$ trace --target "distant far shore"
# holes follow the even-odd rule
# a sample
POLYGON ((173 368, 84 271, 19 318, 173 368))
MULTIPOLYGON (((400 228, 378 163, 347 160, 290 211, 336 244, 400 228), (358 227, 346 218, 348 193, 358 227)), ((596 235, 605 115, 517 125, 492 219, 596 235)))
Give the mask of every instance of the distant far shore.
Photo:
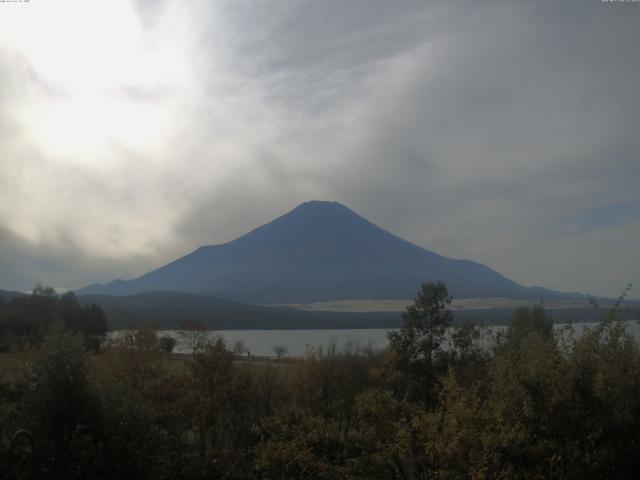
MULTIPOLYGON (((271 307, 285 307, 308 311, 341 312, 401 312, 414 302, 410 299, 405 300, 393 299, 350 299, 345 300, 317 301, 319 302, 260 305, 271 307)), ((522 306, 530 307, 541 302, 528 299, 494 298, 454 298, 450 307, 451 311, 466 310, 477 310, 515 308, 522 306)), ((593 308, 586 298, 580 299, 569 299, 544 301, 545 307, 549 309, 570 309, 593 308)), ((612 302, 605 302, 602 304, 607 305, 612 302)))

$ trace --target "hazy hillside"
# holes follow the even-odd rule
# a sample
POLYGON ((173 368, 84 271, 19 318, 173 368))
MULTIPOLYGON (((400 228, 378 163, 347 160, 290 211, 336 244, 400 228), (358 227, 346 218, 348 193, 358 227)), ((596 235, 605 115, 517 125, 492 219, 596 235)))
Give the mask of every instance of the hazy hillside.
MULTIPOLYGON (((148 322, 158 328, 178 329, 184 320, 195 320, 204 324, 210 329, 279 329, 398 328, 402 322, 402 313, 398 311, 349 311, 303 310, 292 308, 258 306, 203 296, 174 292, 158 291, 126 296, 86 295, 78 297, 81 303, 94 302, 102 307, 106 314, 110 329, 138 327, 148 322)), ((487 325, 505 324, 510 321, 518 305, 514 304, 510 306, 487 308, 454 309, 454 324, 467 320, 487 325)), ((553 321, 562 322, 570 319, 576 322, 598 321, 598 313, 591 307, 553 305, 545 310, 553 321)), ((628 305, 630 318, 640 318, 640 305, 632 302, 628 305)))
POLYGON ((20 297, 26 295, 23 293, 12 291, 0 290, 0 299, 3 301, 7 302, 14 298, 20 297))
POLYGON ((413 298, 422 281, 443 280, 453 295, 458 298, 497 297, 530 299, 558 298, 566 295, 539 288, 528 288, 514 282, 488 267, 472 261, 447 258, 408 242, 378 227, 339 203, 312 201, 301 205, 285 215, 229 243, 213 246, 204 246, 173 262, 130 281, 117 280, 106 285, 93 285, 77 291, 81 294, 127 295, 154 290, 167 290, 209 295, 254 303, 283 303, 365 298, 406 299, 413 298))
POLYGON ((298 329, 321 328, 386 328, 400 326, 401 316, 396 312, 370 312, 366 313, 344 312, 313 312, 284 308, 263 307, 209 297, 175 292, 158 291, 127 296, 83 295, 78 298, 83 303, 94 302, 102 307, 107 317, 110 329, 138 327, 148 322, 158 328, 178 328, 184 320, 195 320, 204 324, 210 329, 298 329))

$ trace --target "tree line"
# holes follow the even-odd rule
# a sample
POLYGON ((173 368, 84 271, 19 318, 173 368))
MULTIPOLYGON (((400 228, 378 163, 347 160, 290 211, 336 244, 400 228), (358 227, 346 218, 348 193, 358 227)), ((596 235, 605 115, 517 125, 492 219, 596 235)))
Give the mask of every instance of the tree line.
MULTIPOLYGON (((389 335, 389 347, 380 353, 356 342, 312 350, 303 358, 264 362, 241 360, 221 337, 198 346, 191 357, 170 356, 160 345, 156 332, 149 327, 132 331, 120 339, 104 342, 99 349, 88 348, 85 336, 69 324, 44 330, 35 344, 12 342, 13 350, 2 355, 4 370, 0 370, 0 433, 28 427, 38 445, 40 478, 82 478, 361 479, 532 479, 633 478, 640 467, 640 350, 627 330, 621 302, 602 314, 600 322, 578 338, 566 331, 556 332, 542 305, 517 310, 506 330, 488 337, 478 326, 466 323, 451 329, 450 297, 444 284, 424 283, 413 305, 403 314, 403 328, 389 335)), ((2 439, 0 461, 8 464, 6 439, 2 439)))
POLYGON ((31 295, 18 296, 6 302, 0 298, 0 351, 5 351, 9 349, 12 342, 19 342, 31 346, 38 346, 54 326, 66 331, 82 333, 87 345, 97 351, 107 331, 107 319, 101 307, 92 302, 81 305, 72 290, 60 295, 51 287, 44 287, 40 285, 33 289, 31 295))

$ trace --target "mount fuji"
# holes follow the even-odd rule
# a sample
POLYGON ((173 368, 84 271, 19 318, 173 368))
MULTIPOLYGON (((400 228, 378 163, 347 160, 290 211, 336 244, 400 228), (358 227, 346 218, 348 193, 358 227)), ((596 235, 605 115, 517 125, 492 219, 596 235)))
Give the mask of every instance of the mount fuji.
POLYGON ((337 202, 310 201, 233 241, 219 245, 204 246, 168 264, 129 281, 117 280, 105 285, 94 284, 77 291, 80 295, 107 295, 120 296, 152 291, 171 291, 210 296, 251 303, 276 304, 348 299, 408 299, 414 297, 422 281, 437 280, 445 282, 451 294, 457 298, 495 297, 525 299, 549 299, 575 297, 575 294, 565 294, 537 287, 526 287, 511 280, 485 265, 468 260, 458 260, 445 257, 404 240, 379 227, 337 202))

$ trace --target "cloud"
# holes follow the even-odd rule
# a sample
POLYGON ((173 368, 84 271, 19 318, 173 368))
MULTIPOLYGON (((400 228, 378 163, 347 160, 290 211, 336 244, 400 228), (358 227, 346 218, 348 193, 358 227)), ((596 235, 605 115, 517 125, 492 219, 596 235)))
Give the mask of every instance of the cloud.
POLYGON ((7 229, 0 227, 0 269, 3 289, 29 292, 38 284, 54 286, 64 289, 71 287, 84 286, 94 282, 107 282, 116 278, 132 276, 153 267, 157 259, 140 255, 115 259, 108 258, 98 255, 86 255, 71 238, 66 242, 31 243, 17 236, 7 229))
POLYGON ((14 19, 22 27, 0 34, 0 226, 7 243, 1 248, 16 260, 0 267, 0 282, 8 288, 44 278, 59 286, 76 286, 108 278, 135 276, 204 244, 227 242, 310 198, 339 200, 382 226, 422 246, 450 256, 480 261, 525 284, 613 295, 636 277, 640 266, 634 243, 640 232, 640 198, 636 184, 640 174, 640 143, 635 132, 640 104, 636 83, 640 69, 637 22, 640 9, 618 4, 491 2, 403 3, 402 7, 388 2, 221 2, 130 1, 111 1, 97 16, 70 0, 49 11, 49 24, 71 32, 58 42, 45 24, 38 35, 29 25, 40 5, 14 19), (64 24, 68 9, 74 9, 80 24, 64 24))

